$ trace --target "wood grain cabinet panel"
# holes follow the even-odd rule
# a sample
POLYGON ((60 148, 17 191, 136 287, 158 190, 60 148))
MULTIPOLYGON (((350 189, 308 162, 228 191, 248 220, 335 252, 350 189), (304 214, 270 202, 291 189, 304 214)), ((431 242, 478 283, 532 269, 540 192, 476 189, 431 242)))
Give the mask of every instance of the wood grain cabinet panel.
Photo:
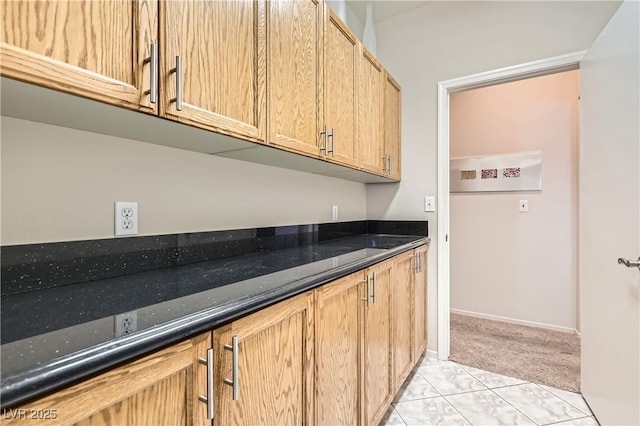
POLYGON ((361 398, 360 371, 361 361, 360 357, 361 333, 360 319, 364 303, 361 299, 363 287, 363 273, 359 272, 326 285, 316 291, 316 329, 315 352, 317 370, 315 396, 316 394, 316 424, 329 426, 340 425, 361 425, 360 416, 361 398))
POLYGON ((385 73, 384 123, 384 133, 385 153, 388 157, 386 172, 390 177, 396 180, 400 180, 401 174, 401 90, 399 84, 387 73, 385 73))
POLYGON ((357 39, 348 28, 327 5, 325 24, 325 45, 324 58, 325 62, 324 95, 324 120, 328 133, 326 158, 330 161, 339 163, 353 167, 358 167, 357 133, 357 87, 359 52, 359 44, 357 39))
POLYGON ((161 1, 161 52, 162 116, 221 133, 264 143, 266 130, 266 74, 265 61, 266 37, 264 0, 241 0, 199 1, 161 1), (180 85, 183 106, 178 110, 177 94, 180 85), (176 68, 178 55, 181 59, 181 73, 171 71, 176 68))
POLYGON ((414 305, 415 307, 414 312, 415 316, 414 335, 415 341, 413 346, 414 350, 413 358, 417 361, 419 357, 423 355, 427 347, 428 335, 428 314, 427 310, 428 298, 428 286, 427 273, 428 265, 427 258, 429 245, 423 245, 415 250, 417 256, 418 264, 417 270, 415 276, 414 294, 415 300, 414 305))
POLYGON ((148 91, 150 87, 151 63, 144 60, 151 56, 151 45, 158 42, 158 2, 151 0, 13 0, 0 2, 0 12, 2 23, 0 34, 0 73, 4 76, 132 109, 152 113, 157 113, 157 103, 151 103, 148 91))
POLYGON ((206 394, 206 368, 198 363, 198 355, 211 346, 211 333, 205 333, 84 381, 31 403, 11 410, 25 409, 27 413, 55 413, 55 417, 50 420, 38 419, 3 418, 3 424, 8 425, 40 424, 48 422, 52 424, 103 425, 207 425, 206 406, 198 400, 198 394, 206 394))
POLYGON ((410 373, 413 367, 414 323, 414 294, 415 256, 414 252, 410 251, 395 257, 393 271, 393 314, 392 319, 393 327, 394 393, 398 390, 410 373))
POLYGON ((262 310, 213 331, 213 343, 216 375, 214 389, 216 412, 213 425, 297 425, 313 423, 314 371, 313 342, 314 337, 313 322, 313 293, 305 293, 262 310), (225 379, 234 380, 238 389, 238 400, 233 400, 233 386, 226 384, 225 379), (224 348, 232 344, 234 335, 238 338, 237 353, 224 348), (233 372, 233 356, 237 356, 238 374, 234 379, 233 372))
POLYGON ((384 415, 394 395, 393 388, 392 365, 392 294, 391 285, 393 265, 393 261, 389 260, 376 265, 366 270, 366 275, 371 277, 370 305, 365 311, 363 318, 364 326, 363 371, 364 387, 364 424, 371 425, 377 425, 384 415))
POLYGON ((377 61, 366 49, 362 48, 360 59, 358 90, 358 146, 362 169, 380 175, 385 174, 385 150, 383 134, 383 115, 384 71, 382 67, 377 61))
POLYGON ((268 37, 267 52, 267 78, 268 144, 316 158, 320 157, 320 132, 322 105, 322 80, 323 2, 315 0, 270 0, 267 5, 267 25, 268 37))

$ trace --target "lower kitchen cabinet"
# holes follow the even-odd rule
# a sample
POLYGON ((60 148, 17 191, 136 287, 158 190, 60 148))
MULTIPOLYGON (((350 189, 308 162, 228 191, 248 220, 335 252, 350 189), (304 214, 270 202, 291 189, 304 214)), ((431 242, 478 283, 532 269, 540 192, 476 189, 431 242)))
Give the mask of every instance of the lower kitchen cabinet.
POLYGON ((398 391, 412 370, 414 358, 414 309, 414 277, 416 269, 414 266, 416 257, 414 251, 410 251, 395 257, 393 275, 393 357, 394 391, 398 391))
POLYGON ((326 285, 316 290, 316 329, 315 352, 317 373, 316 380, 316 422, 317 426, 352 425, 361 424, 361 398, 362 394, 360 346, 362 341, 361 320, 364 304, 363 298, 364 290, 363 272, 358 272, 326 285))
POLYGON ((214 370, 214 425, 297 425, 313 423, 314 374, 313 331, 314 322, 313 293, 309 292, 284 301, 213 330, 214 370))
POLYGON ((414 336, 413 355, 414 363, 425 352, 427 345, 428 328, 427 304, 428 299, 427 264, 428 245, 423 245, 414 250, 416 266, 414 277, 414 336))
POLYGON ((364 389, 364 425, 377 425, 384 415, 394 396, 392 369, 392 329, 391 325, 392 315, 392 280, 393 261, 389 260, 373 266, 365 272, 367 281, 369 302, 363 317, 364 332, 363 363, 364 389))
POLYGON ((206 370, 198 363, 198 354, 210 346, 210 333, 205 333, 109 371, 23 406, 3 411, 3 425, 25 424, 102 425, 203 425, 207 423, 205 407, 198 399, 198 394, 204 392, 200 385, 206 383, 206 370))

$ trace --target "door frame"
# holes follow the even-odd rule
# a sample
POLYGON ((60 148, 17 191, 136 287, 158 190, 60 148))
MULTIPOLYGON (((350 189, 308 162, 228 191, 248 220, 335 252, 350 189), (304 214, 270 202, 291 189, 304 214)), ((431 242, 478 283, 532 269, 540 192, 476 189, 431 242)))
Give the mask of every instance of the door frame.
POLYGON ((450 255, 448 237, 449 233, 450 205, 449 180, 450 143, 449 126, 450 121, 449 96, 452 93, 500 84, 535 77, 566 71, 578 69, 581 61, 587 51, 581 51, 498 69, 444 81, 438 83, 438 114, 437 131, 438 171, 437 175, 438 183, 437 196, 439 207, 437 217, 437 345, 438 360, 448 360, 450 353, 450 255))

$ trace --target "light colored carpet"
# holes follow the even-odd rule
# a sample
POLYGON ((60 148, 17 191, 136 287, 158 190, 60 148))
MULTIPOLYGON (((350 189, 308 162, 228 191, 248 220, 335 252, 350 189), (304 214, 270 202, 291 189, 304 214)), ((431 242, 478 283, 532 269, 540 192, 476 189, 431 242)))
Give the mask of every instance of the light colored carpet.
POLYGON ((580 392, 580 337, 574 333, 568 333, 472 317, 451 313, 451 346, 450 361, 500 374, 575 392, 580 392))

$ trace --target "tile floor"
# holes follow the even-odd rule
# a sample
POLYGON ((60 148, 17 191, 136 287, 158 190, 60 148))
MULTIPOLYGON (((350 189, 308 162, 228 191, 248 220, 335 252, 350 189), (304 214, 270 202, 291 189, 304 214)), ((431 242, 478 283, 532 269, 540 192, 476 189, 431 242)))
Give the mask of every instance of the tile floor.
POLYGON ((589 408, 580 394, 574 393, 488 372, 459 364, 425 357, 416 367, 396 398, 380 425, 391 425, 471 425, 478 426, 501 425, 562 425, 587 426, 598 425, 589 408))

